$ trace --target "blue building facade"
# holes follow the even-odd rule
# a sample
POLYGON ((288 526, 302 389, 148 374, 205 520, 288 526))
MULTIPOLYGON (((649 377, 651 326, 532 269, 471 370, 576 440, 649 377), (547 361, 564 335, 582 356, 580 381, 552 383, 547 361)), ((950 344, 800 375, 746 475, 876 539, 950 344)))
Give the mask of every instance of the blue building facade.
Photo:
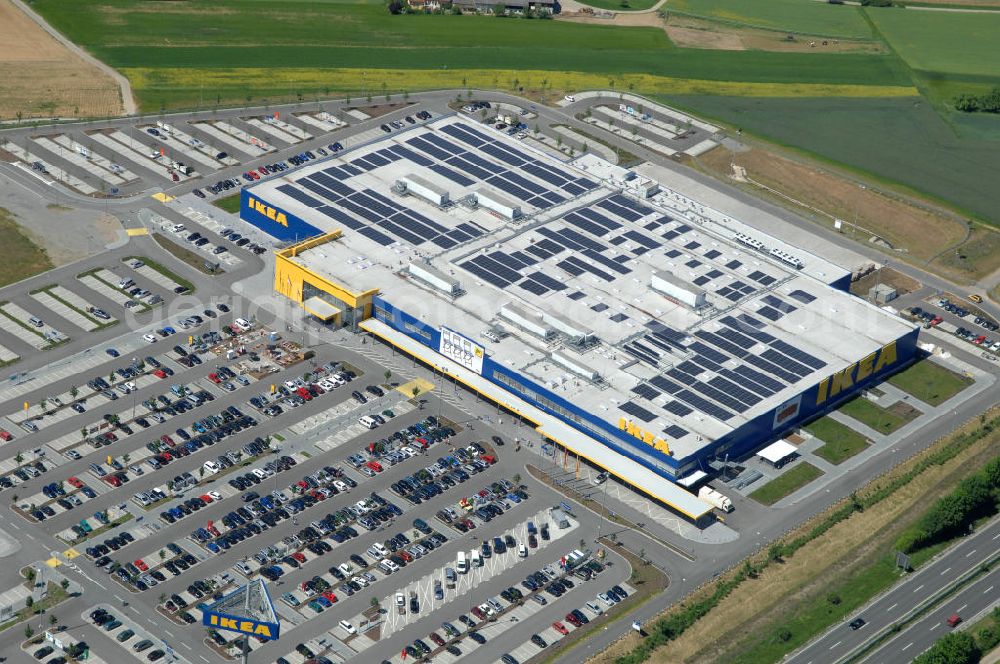
MULTIPOLYGON (((824 379, 783 403, 737 428, 688 457, 677 458, 661 451, 612 423, 582 409, 529 378, 492 359, 487 353, 483 359, 481 376, 563 421, 598 441, 673 481, 696 469, 705 469, 708 459, 726 454, 733 458, 739 458, 801 424, 833 408, 912 362, 916 358, 918 328, 887 344, 879 351, 824 379)), ((434 353, 438 353, 441 340, 440 330, 410 315, 379 295, 373 299, 373 314, 377 319, 422 344, 434 353)))

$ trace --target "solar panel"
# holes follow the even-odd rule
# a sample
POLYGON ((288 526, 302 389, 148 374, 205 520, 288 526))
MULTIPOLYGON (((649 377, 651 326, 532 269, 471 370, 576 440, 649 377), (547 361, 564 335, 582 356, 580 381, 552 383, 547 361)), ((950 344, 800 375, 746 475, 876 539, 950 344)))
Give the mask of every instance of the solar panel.
POLYGON ((466 130, 461 126, 452 124, 440 127, 440 130, 469 145, 476 147, 482 145, 484 141, 478 138, 466 130))
POLYGON ((496 251, 488 254, 489 258, 497 261, 509 268, 516 271, 522 269, 523 265, 511 258, 506 254, 500 251, 496 251))
POLYGON ((457 225, 457 228, 461 230, 472 237, 478 237, 483 234, 483 231, 476 225, 470 222, 468 223, 463 222, 457 225))
POLYGON ((699 381, 690 386, 695 390, 707 397, 735 412, 742 413, 746 411, 748 406, 735 398, 703 382, 699 381))
POLYGON ((776 278, 769 275, 766 275, 760 279, 759 283, 764 286, 769 286, 776 281, 776 278))
POLYGON ((664 253, 666 257, 671 259, 676 258, 682 255, 682 252, 676 249, 672 249, 664 253))
POLYGON ((611 219, 590 208, 583 208, 578 211, 579 214, 604 227, 610 231, 623 227, 621 223, 611 219))
POLYGON ((377 167, 384 166, 392 162, 388 159, 377 152, 366 155, 365 159, 372 164, 377 167))
POLYGON ((683 389, 680 385, 671 381, 664 377, 658 375, 650 379, 650 383, 667 393, 673 394, 683 389))
POLYGON ((405 241, 415 245, 419 245, 427 241, 427 239, 414 234, 388 220, 383 220, 377 223, 379 227, 390 232, 405 241))
POLYGON ((761 357, 801 377, 808 375, 812 370, 806 366, 777 351, 772 348, 769 348, 761 352, 761 357))
POLYGON ((776 339, 769 344, 774 348, 794 359, 814 369, 820 369, 828 365, 827 363, 781 340, 776 339))
POLYGON ((698 366, 689 360, 686 360, 677 365, 677 369, 693 376, 699 376, 704 371, 698 366))
POLYGON ((442 162, 454 155, 434 145, 428 141, 418 136, 405 141, 410 145, 417 148, 425 153, 433 156, 442 162))
POLYGON ((351 217, 340 210, 329 206, 322 206, 317 210, 330 218, 335 220, 352 230, 356 230, 364 226, 364 223, 351 217))
POLYGON ((539 261, 536 258, 520 251, 515 251, 510 254, 511 257, 520 262, 526 266, 530 266, 535 264, 539 261))
POLYGON ((573 276, 578 276, 582 275, 585 271, 574 263, 572 263, 567 260, 559 261, 556 266, 561 268, 573 276))
POLYGON ((561 188, 572 196, 578 196, 586 192, 587 190, 571 182, 568 182, 561 187, 561 188))
POLYGON ((735 270, 742 266, 742 263, 739 261, 734 259, 725 264, 725 268, 726 267, 731 270, 735 270))
POLYGON ((522 168, 536 177, 553 185, 554 186, 560 186, 565 182, 565 178, 560 177, 541 167, 537 164, 525 164, 522 168))
POLYGON ((564 283, 544 273, 536 271, 528 275, 530 277, 541 284, 552 290, 559 291, 566 289, 567 287, 564 283))
POLYGON ((605 303, 598 303, 590 307, 592 310, 599 313, 609 309, 609 305, 605 303))
POLYGON ((518 284, 521 288, 539 296, 545 294, 549 289, 530 279, 526 279, 518 284))
POLYGON ((607 233, 607 229, 600 225, 575 213, 570 213, 563 218, 563 220, 576 226, 600 238, 607 233))
POLYGON ((632 230, 628 230, 623 235, 649 249, 655 249, 662 246, 659 242, 642 234, 632 230))
POLYGON ((480 146, 480 150, 497 159, 513 166, 519 166, 523 164, 524 160, 512 155, 498 147, 496 144, 489 144, 480 146))
POLYGON ((457 242, 446 235, 438 235, 431 240, 432 243, 444 249, 449 249, 456 246, 457 242))
POLYGON ((804 304, 808 304, 814 301, 816 297, 800 289, 790 292, 789 296, 803 303, 804 304))
POLYGON ((743 357, 749 352, 739 345, 728 340, 720 336, 703 330, 695 332, 695 336, 726 351, 735 357, 743 357))
POLYGON ((586 296, 582 291, 576 291, 567 295, 568 298, 575 301, 582 299, 586 296))
POLYGON ((509 268, 489 257, 480 255, 472 260, 478 264, 509 282, 514 282, 519 280, 521 276, 518 272, 509 268))
POLYGON ((395 242, 392 238, 371 227, 366 226, 358 229, 358 233, 367 237, 382 246, 389 246, 395 242))
POLYGON ((721 421, 727 421, 733 417, 733 414, 692 392, 684 388, 675 396, 696 409, 721 421))
POLYGON ((615 277, 586 262, 580 260, 573 256, 569 256, 563 262, 568 261, 585 271, 587 271, 604 280, 610 282, 615 280, 615 277))
POLYGON ((690 268, 694 268, 700 266, 701 262, 695 259, 691 259, 685 263, 686 266, 690 268))
POLYGON ((608 318, 613 322, 619 323, 628 320, 629 316, 623 313, 618 313, 608 318))
POLYGON ((468 187, 474 185, 475 181, 441 164, 435 164, 430 166, 431 170, 463 187, 468 187))
POLYGON ((583 255, 620 274, 625 275, 631 273, 631 270, 620 263, 609 258, 595 251, 588 249, 582 251, 583 255))
POLYGON ((301 189, 290 184, 285 184, 275 188, 280 192, 310 207, 317 208, 323 206, 323 202, 308 195, 301 191, 301 189))
POLYGON ((461 154, 465 152, 465 149, 432 132, 423 134, 424 138, 438 147, 452 154, 461 154))
POLYGON ((351 176, 356 176, 363 172, 362 170, 348 163, 344 163, 346 164, 341 164, 341 170, 347 173, 351 176))
POLYGON ((455 157, 449 159, 447 163, 479 179, 483 180, 493 175, 493 172, 472 164, 460 157, 455 157))
POLYGON ((677 425, 671 425, 662 430, 663 432, 670 437, 674 439, 679 439, 687 435, 688 431, 681 427, 677 425))
POLYGON ((632 389, 632 391, 641 397, 651 401, 659 397, 661 393, 647 383, 641 383, 632 389))
POLYGON ((684 248, 688 250, 693 250, 698 248, 702 245, 699 242, 695 241, 691 241, 684 245, 684 248))
POLYGON ((433 162, 425 157, 401 145, 395 145, 388 149, 416 164, 423 166, 430 166, 433 162))
POLYGON ((711 281, 709 277, 703 275, 693 280, 693 283, 698 286, 702 286, 711 281))
POLYGON ((481 265, 478 261, 478 258, 462 263, 461 267, 478 276, 488 283, 502 289, 510 285, 511 281, 503 279, 481 265))
POLYGON ((771 391, 772 394, 781 391, 784 386, 776 380, 765 374, 746 366, 739 366, 734 371, 745 379, 750 380, 771 391))
POLYGON ((627 402, 618 407, 623 411, 645 422, 653 421, 656 417, 656 415, 644 408, 632 402, 627 402))
POLYGON ((634 344, 625 344, 622 348, 637 359, 646 363, 654 367, 659 363, 657 357, 650 355, 635 347, 634 344))
POLYGON ((759 315, 773 322, 779 320, 783 315, 780 311, 768 306, 763 306, 756 311, 757 315, 759 315))
POLYGON ((672 400, 661 407, 667 412, 682 417, 691 414, 693 410, 677 400, 672 400))
POLYGON ((759 356, 753 354, 749 354, 743 359, 746 363, 754 365, 755 367, 780 378, 789 384, 793 384, 799 380, 799 377, 793 373, 782 368, 766 360, 759 356))
POLYGON ((749 406, 753 406, 761 402, 762 398, 734 383, 720 376, 715 376, 708 381, 710 385, 727 393, 738 399, 749 406))
POLYGON ((722 254, 718 250, 712 249, 704 254, 705 258, 713 260, 722 254))

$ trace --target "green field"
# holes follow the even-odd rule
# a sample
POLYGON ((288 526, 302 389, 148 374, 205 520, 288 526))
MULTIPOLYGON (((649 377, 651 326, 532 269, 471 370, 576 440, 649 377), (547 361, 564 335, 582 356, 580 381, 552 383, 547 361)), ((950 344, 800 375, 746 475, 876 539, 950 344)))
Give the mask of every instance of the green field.
POLYGON ((655 5, 657 0, 586 0, 583 4, 594 7, 619 12, 645 10, 655 5))
POLYGON ((4 238, 5 248, 4 266, 0 270, 0 286, 17 282, 52 268, 53 266, 44 248, 37 245, 29 238, 22 227, 14 221, 12 214, 6 208, 0 208, 0 234, 4 238))
MULTIPOLYGON (((1000 188, 995 186, 996 155, 1000 153, 1000 137, 958 136, 935 111, 930 102, 920 98, 872 99, 794 99, 693 95, 659 97, 664 101, 820 158, 841 164, 873 178, 900 184, 914 191, 922 192, 1000 226, 1000 188)), ((1000 118, 983 118, 999 128, 1000 118)))
POLYGON ((869 39, 873 37, 871 29, 857 7, 842 5, 834 5, 806 0, 670 0, 667 10, 723 22, 786 32, 855 39, 869 39))
POLYGON ((919 11, 886 11, 870 10, 868 14, 881 34, 903 59, 919 74, 926 72, 942 72, 976 77, 981 76, 997 81, 1000 77, 1000 12, 978 13, 954 13, 919 11))
POLYGON ((211 203, 215 206, 229 213, 238 214, 241 206, 240 195, 238 194, 228 196, 216 199, 211 203))
POLYGON ((834 420, 827 415, 812 422, 804 428, 825 443, 813 453, 833 464, 839 464, 867 448, 868 443, 864 436, 850 428, 834 420))
MULTIPOLYGON (((806 53, 740 52, 676 48, 661 29, 473 16, 389 15, 382 4, 295 0, 278 4, 256 0, 172 3, 108 0, 99 9, 66 0, 39 0, 32 6, 67 36, 113 66, 126 69, 329 68, 366 70, 368 81, 358 81, 357 92, 363 88, 380 93, 382 69, 430 69, 454 72, 457 86, 463 69, 539 69, 553 72, 553 85, 559 85, 557 72, 606 72, 610 85, 615 76, 631 72, 702 80, 909 86, 910 82, 899 60, 891 55, 806 53)), ((203 81, 193 80, 176 92, 190 102, 192 89, 206 102, 215 102, 219 90, 203 81)), ((295 81, 276 76, 268 81, 274 93, 317 92, 317 87, 303 91, 295 81)), ((496 83, 506 88, 507 79, 496 83)))
POLYGON ((930 405, 935 406, 939 405, 972 384, 973 380, 928 360, 923 360, 892 376, 888 379, 889 383, 930 405))
POLYGON ((809 483, 823 474, 821 470, 810 464, 802 462, 782 474, 751 493, 750 497, 765 505, 771 505, 809 483))

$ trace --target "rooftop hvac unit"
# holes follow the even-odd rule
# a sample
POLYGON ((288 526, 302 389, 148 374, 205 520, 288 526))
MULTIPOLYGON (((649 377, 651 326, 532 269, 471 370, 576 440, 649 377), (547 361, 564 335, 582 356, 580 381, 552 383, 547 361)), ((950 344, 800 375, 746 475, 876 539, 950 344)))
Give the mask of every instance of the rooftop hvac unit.
POLYGON ((479 206, 478 199, 475 194, 471 193, 463 197, 461 204, 471 209, 475 209, 479 206))
POLYGON ((392 188, 393 192, 399 195, 404 195, 407 191, 407 184, 401 180, 396 180, 392 188))
POLYGON ((408 271, 410 276, 430 286, 451 296, 458 294, 461 289, 461 285, 459 281, 453 277, 442 272, 427 264, 411 262, 408 267, 408 271))
POLYGON ((537 313, 526 311, 520 308, 510 304, 505 304, 500 308, 499 316, 505 320, 515 325, 529 333, 537 337, 547 340, 556 336, 556 330, 546 324, 542 317, 537 313))

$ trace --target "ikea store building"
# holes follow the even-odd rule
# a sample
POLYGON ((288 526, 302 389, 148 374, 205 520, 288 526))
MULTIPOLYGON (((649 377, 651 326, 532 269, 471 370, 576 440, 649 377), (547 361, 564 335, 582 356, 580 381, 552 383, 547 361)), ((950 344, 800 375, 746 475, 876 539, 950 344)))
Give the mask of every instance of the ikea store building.
POLYGON ((276 256, 274 288, 320 321, 363 331, 415 357, 531 422, 540 434, 697 523, 707 519, 712 508, 684 489, 725 457, 740 458, 908 364, 915 356, 918 329, 846 292, 851 274, 843 269, 670 189, 589 155, 565 163, 484 126, 451 115, 394 134, 243 189, 241 218, 288 244, 276 256))

